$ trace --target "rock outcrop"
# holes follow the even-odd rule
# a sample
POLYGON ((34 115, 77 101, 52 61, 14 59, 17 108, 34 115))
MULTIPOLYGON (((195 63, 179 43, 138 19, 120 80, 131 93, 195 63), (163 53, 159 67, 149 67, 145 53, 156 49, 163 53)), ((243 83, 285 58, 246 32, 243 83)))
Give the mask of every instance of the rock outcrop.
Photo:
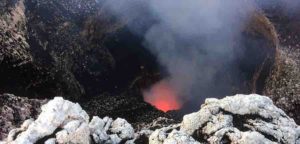
POLYGON ((280 44, 278 51, 278 58, 277 62, 274 67, 266 82, 266 85, 264 91, 264 95, 268 95, 274 102, 274 104, 283 110, 291 117, 295 120, 297 124, 300 124, 300 117, 299 113, 300 105, 300 27, 299 29, 300 21, 299 17, 300 13, 300 9, 290 10, 288 14, 285 8, 283 8, 287 5, 281 4, 287 1, 275 0, 278 4, 271 8, 265 10, 268 17, 276 27, 278 33, 280 44))
POLYGON ((144 128, 135 131, 133 127, 124 119, 118 118, 114 120, 108 117, 102 119, 95 115, 90 121, 88 114, 81 108, 79 104, 70 102, 60 97, 57 97, 42 106, 42 112, 36 120, 30 119, 26 120, 20 128, 13 129, 2 143, 7 144, 20 144, 43 143, 49 144, 60 143, 76 143, 80 144, 95 143, 124 143, 128 144, 137 143, 163 144, 184 143, 194 144, 207 143, 234 143, 238 144, 259 143, 268 143, 273 144, 277 143, 290 144, 300 143, 300 127, 280 109, 273 105, 272 100, 267 97, 254 94, 250 95, 238 95, 224 98, 220 100, 215 98, 207 99, 199 111, 191 114, 185 115, 182 122, 178 124, 164 118, 160 118, 144 128))
POLYGON ((26 26, 25 9, 24 0, 19 0, 21 1, 17 1, 12 4, 13 2, 10 3, 15 7, 10 9, 10 11, 6 9, 10 6, 4 7, 0 6, 1 10, 7 10, 2 13, 0 13, 0 48, 1 46, 0 53, 0 64, 3 62, 11 62, 16 67, 28 63, 32 61, 32 57, 29 51, 29 45, 26 40, 26 31, 27 27, 26 26))
POLYGON ((64 99, 60 97, 57 97, 50 101, 46 104, 41 107, 42 111, 38 118, 34 121, 31 119, 26 120, 20 128, 14 129, 10 132, 5 142, 5 143, 20 144, 28 144, 45 142, 50 144, 54 142, 61 143, 76 143, 85 144, 94 142, 97 143, 118 143, 134 138, 134 130, 130 124, 126 120, 119 118, 115 120, 108 117, 101 119, 98 117, 94 117, 89 123, 89 117, 87 113, 82 109, 78 103, 73 103, 64 99))
POLYGON ((203 143, 242 143, 240 144, 249 143, 284 143, 289 144, 300 143, 300 127, 280 109, 273 105, 272 100, 267 97, 253 94, 254 95, 238 95, 231 97, 227 97, 221 100, 215 99, 207 99, 205 103, 202 106, 200 111, 184 116, 182 123, 180 125, 180 129, 178 133, 178 128, 163 128, 155 131, 150 137, 150 143, 169 143, 169 141, 184 142, 194 142, 194 140, 203 143), (174 134, 181 136, 174 138, 174 134))
POLYGON ((47 102, 45 101, 47 100, 41 100, 24 98, 18 97, 11 94, 3 94, 1 95, 0 96, 0 139, 4 139, 7 135, 9 131, 18 127, 22 124, 22 122, 28 119, 32 118, 36 118, 39 114, 41 110, 40 109, 41 105, 47 102))

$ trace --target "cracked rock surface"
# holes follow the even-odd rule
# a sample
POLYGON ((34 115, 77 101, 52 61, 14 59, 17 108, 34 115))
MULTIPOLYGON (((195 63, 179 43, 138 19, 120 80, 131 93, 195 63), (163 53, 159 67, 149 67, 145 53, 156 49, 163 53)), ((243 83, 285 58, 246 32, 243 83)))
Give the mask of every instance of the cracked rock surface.
MULTIPOLYGON (((237 143, 241 144, 246 143, 284 143, 289 144, 300 143, 300 127, 280 109, 273 105, 272 100, 267 97, 254 94, 251 95, 238 95, 221 99, 221 100, 212 98, 206 100, 205 104, 203 104, 200 111, 184 116, 183 120, 180 125, 180 134, 175 134, 183 138, 179 140, 180 141, 193 141, 193 139, 201 143, 237 143), (186 134, 193 137, 191 138, 187 138, 186 134)), ((150 139, 149 138, 150 143, 168 143, 170 140, 179 142, 178 137, 174 138, 174 133, 178 133, 176 129, 169 129, 165 127, 151 134, 150 139)))
POLYGON ((273 144, 279 143, 288 144, 300 144, 300 128, 293 119, 289 117, 280 109, 275 106, 270 98, 254 94, 249 95, 237 95, 220 99, 211 98, 206 100, 199 111, 191 114, 185 115, 182 122, 178 124, 164 118, 160 118, 147 125, 142 128, 134 129, 125 119, 119 118, 114 120, 108 117, 100 118, 96 115, 90 120, 89 116, 81 107, 78 103, 73 103, 60 97, 57 97, 42 106, 42 111, 36 120, 29 119, 24 122, 21 127, 11 130, 6 139, 0 144, 20 144, 43 143, 49 144, 60 143, 75 143, 79 144, 100 143, 114 143, 112 144, 123 143, 129 144, 138 143, 163 144, 184 143, 192 144, 209 143, 215 144, 220 143, 249 144, 258 144, 262 143, 273 144))
POLYGON ((132 126, 125 120, 120 118, 113 120, 112 118, 106 117, 102 119, 96 116, 89 123, 89 118, 88 114, 84 111, 78 103, 73 103, 64 99, 60 97, 57 97, 50 101, 46 104, 41 107, 42 111, 36 120, 29 119, 24 122, 21 127, 11 130, 6 139, 3 143, 16 144, 49 143, 47 144, 56 143, 75 143, 79 144, 98 143, 119 143, 134 138, 134 130, 132 126))

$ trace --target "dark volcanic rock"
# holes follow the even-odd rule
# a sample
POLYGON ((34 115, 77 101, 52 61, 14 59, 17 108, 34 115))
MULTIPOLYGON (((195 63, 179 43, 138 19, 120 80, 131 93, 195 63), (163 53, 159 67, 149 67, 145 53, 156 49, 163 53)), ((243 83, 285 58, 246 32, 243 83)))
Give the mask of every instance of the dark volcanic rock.
POLYGON ((257 93, 261 94, 265 86, 265 82, 271 71, 276 60, 277 52, 279 45, 278 35, 274 26, 265 15, 261 12, 254 12, 245 30, 246 39, 244 40, 244 44, 246 48, 246 52, 244 53, 243 62, 241 66, 241 69, 246 71, 250 77, 250 87, 252 93, 257 93))
POLYGON ((274 24, 279 34, 280 45, 279 50, 277 61, 273 69, 271 74, 268 79, 264 91, 265 94, 270 96, 274 102, 277 106, 285 111, 290 117, 294 118, 298 125, 300 122, 300 117, 299 113, 300 105, 300 41, 300 31, 299 26, 300 22, 299 13, 300 15, 300 10, 287 11, 286 9, 281 6, 285 5, 275 5, 275 6, 266 10, 267 15, 274 24))
MULTIPOLYGON (((64 75, 60 74, 58 70, 54 73, 51 67, 40 63, 40 62, 37 58, 33 56, 35 48, 32 43, 28 39, 30 35, 27 28, 31 23, 28 18, 27 12, 26 12, 28 8, 23 0, 20 0, 6 7, 8 10, 1 13, 0 20, 1 27, 0 28, 1 35, 1 40, 0 44, 1 48, 0 53, 0 64, 1 68, 0 73, 1 86, 0 91, 1 93, 6 92, 10 92, 22 95, 36 97, 42 97, 53 96, 60 93, 62 90, 66 91, 70 90, 74 84, 70 82, 64 82, 69 79, 64 75)), ((41 61, 48 61, 47 56, 41 61)), ((73 88, 72 90, 76 92, 79 88, 73 88)), ((44 57, 40 55, 38 56, 44 57)))
POLYGON ((4 95, 0 95, 0 139, 2 139, 6 138, 9 131, 20 126, 23 122, 24 121, 31 118, 35 118, 39 115, 41 106, 47 102, 46 100, 42 100, 32 99, 17 97, 13 95, 9 94, 2 94, 4 95))
POLYGON ((134 35, 125 27, 125 23, 111 15, 103 5, 93 0, 84 1, 80 0, 65 1, 57 0, 52 1, 46 0, 17 0, 13 2, 3 1, 0 2, 1 9, 0 18, 0 64, 1 68, 0 73, 0 93, 8 92, 30 97, 52 97, 56 95, 60 95, 70 99, 76 100, 101 94, 105 91, 111 93, 122 93, 128 86, 135 79, 139 76, 142 70, 152 73, 153 65, 157 65, 152 55, 142 47, 142 39, 134 35))
MULTIPOLYGON (((91 24, 87 22, 91 16, 96 15, 96 7, 94 1, 81 1, 77 0, 73 1, 51 1, 45 0, 41 1, 29 0, 26 4, 27 9, 26 14, 30 23, 28 26, 29 37, 28 41, 31 46, 31 50, 37 63, 44 66, 49 67, 49 71, 54 74, 56 79, 61 83, 60 90, 62 95, 73 99, 77 99, 85 94, 89 95, 94 94, 90 89, 95 90, 97 88, 101 91, 101 83, 105 83, 105 75, 114 67, 114 60, 107 48, 101 45, 103 36, 99 34, 99 39, 90 38, 89 32, 93 30, 91 24)), ((108 25, 113 27, 115 25, 108 25)), ((102 30, 101 26, 98 27, 102 30)))
POLYGON ((110 116, 111 117, 115 118, 119 117, 124 118, 136 126, 143 123, 149 123, 153 120, 159 117, 170 117, 170 116, 161 111, 157 110, 156 108, 145 102, 140 98, 143 96, 132 96, 135 95, 141 95, 138 93, 134 93, 134 91, 130 91, 132 92, 125 92, 120 95, 114 96, 115 95, 104 94, 100 96, 95 97, 90 100, 86 102, 82 103, 83 108, 86 110, 89 115, 96 115, 100 117, 110 116))
MULTIPOLYGON (((87 111, 103 116, 107 114, 114 116, 123 116, 132 122, 155 118, 165 115, 144 102, 140 93, 135 91, 135 87, 144 88, 160 80, 161 75, 158 69, 159 65, 152 54, 142 46, 143 37, 133 34, 128 28, 126 22, 139 24, 138 17, 125 22, 111 14, 102 3, 94 0, 16 0, 12 1, 2 0, 0 6, 0 93, 10 93, 35 98, 48 98, 60 95, 68 99, 79 101, 84 101, 84 105, 94 105, 87 111), (142 118, 135 117, 135 113, 146 116, 142 118)), ((279 60, 281 56, 277 53, 279 45, 276 29, 266 16, 261 12, 255 12, 243 31, 241 44, 236 47, 238 49, 242 48, 243 52, 236 60, 241 81, 235 82, 236 74, 227 69, 220 71, 216 78, 229 84, 224 94, 217 90, 208 93, 210 97, 229 95, 236 93, 266 93, 271 96, 276 103, 298 121, 296 114, 299 107, 299 80, 289 82, 296 77, 299 71, 294 68, 300 65, 292 65, 293 74, 289 76, 288 68, 278 67, 285 60, 279 60), (281 72, 273 72, 273 79, 269 79, 269 83, 265 82, 269 75, 274 63, 281 72), (288 100, 280 100, 282 95, 289 95, 288 100), (272 84, 285 79, 290 79, 286 82, 280 82, 280 84, 272 84), (265 87, 272 87, 273 90, 269 90, 265 87), (282 90, 283 85, 287 86, 282 90)), ((296 36, 298 28, 296 27, 299 22, 291 22, 287 19, 276 16, 271 16, 267 14, 276 25, 280 24, 277 28, 280 34, 280 42, 289 47, 288 43, 292 43, 293 48, 299 47, 296 36), (294 41, 290 40, 289 33, 294 33, 294 41)), ((146 31, 150 24, 141 23, 142 33, 146 31)))
MULTIPOLYGON (((7 24, 14 15, 9 13, 8 10, 1 13, 0 20, 6 25, 0 26, 1 45, 5 49, 0 49, 0 93, 8 92, 32 98, 50 98, 57 95, 62 96, 67 99, 81 101, 89 113, 95 115, 104 116, 123 117, 132 122, 143 122, 152 121, 152 119, 166 115, 149 104, 144 102, 140 93, 135 93, 135 87, 141 83, 148 85, 148 80, 142 80, 153 72, 147 69, 148 58, 151 66, 155 62, 154 58, 141 47, 142 40, 134 35, 126 28, 122 22, 114 20, 112 16, 105 12, 101 6, 94 1, 66 0, 65 1, 57 0, 52 1, 46 0, 26 0, 24 1, 17 1, 21 6, 15 4, 11 4, 11 10, 22 10, 20 16, 22 21, 18 22, 21 28, 19 29, 8 27, 7 24), (22 37, 20 41, 13 40, 19 32, 22 37), (5 46, 11 37, 12 42, 5 46), (11 30, 8 36, 4 32, 11 30)), ((5 0, 2 2, 4 8, 8 8, 5 0)))

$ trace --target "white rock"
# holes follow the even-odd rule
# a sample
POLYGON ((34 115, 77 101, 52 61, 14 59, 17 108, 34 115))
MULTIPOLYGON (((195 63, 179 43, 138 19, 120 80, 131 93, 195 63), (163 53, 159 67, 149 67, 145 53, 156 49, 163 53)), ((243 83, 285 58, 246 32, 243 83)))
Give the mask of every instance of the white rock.
POLYGON ((110 130, 113 133, 117 133, 120 138, 123 139, 130 139, 134 137, 134 131, 133 127, 124 119, 118 118, 112 123, 110 130))
POLYGON ((68 133, 67 130, 62 130, 56 133, 56 141, 59 143, 63 143, 69 141, 68 133))
POLYGON ((181 126, 181 131, 185 132, 190 135, 197 133, 208 136, 207 140, 211 143, 222 143, 223 139, 227 137, 231 142, 238 143, 258 143, 264 141, 267 143, 279 142, 288 144, 295 143, 300 139, 300 127, 280 109, 273 105, 272 101, 267 97, 253 94, 251 95, 238 95, 224 98, 220 100, 216 99, 207 99, 200 110, 201 111, 184 116, 181 126))
POLYGON ((108 131, 113 121, 113 119, 108 117, 104 117, 103 120, 105 123, 104 130, 105 132, 108 131))
POLYGON ((96 141, 94 142, 98 144, 99 143, 103 143, 108 140, 110 139, 109 135, 106 135, 108 134, 104 131, 98 130, 96 132, 92 134, 93 140, 96 141))
POLYGON ((149 144, 163 144, 164 142, 168 137, 169 133, 173 131, 175 129, 179 127, 181 125, 170 125, 172 126, 164 127, 160 129, 155 130, 150 136, 149 139, 149 144))
POLYGON ((189 135, 181 131, 173 130, 164 141, 163 144, 200 144, 200 142, 198 142, 195 140, 189 135))
POLYGON ((242 137, 239 141, 238 139, 238 143, 243 144, 275 144, 278 142, 273 142, 265 138, 264 136, 257 132, 244 132, 242 135, 242 137))
POLYGON ((17 128, 10 131, 7 138, 7 142, 12 142, 18 133, 19 133, 26 130, 29 126, 29 125, 33 123, 33 119, 27 119, 29 120, 25 120, 21 126, 21 128, 17 128))
POLYGON ((126 141, 126 144, 135 144, 135 142, 136 140, 145 139, 146 136, 148 139, 153 132, 152 130, 146 129, 142 129, 142 130, 137 132, 134 134, 134 138, 130 140, 126 141))
POLYGON ((31 124, 35 121, 32 119, 27 119, 29 120, 25 120, 21 126, 21 130, 25 131, 27 128, 28 130, 28 128, 30 125, 31 124))
POLYGON ((46 104, 42 106, 42 111, 38 118, 34 122, 32 119, 25 121, 21 127, 11 131, 6 141, 4 142, 9 142, 12 144, 32 144, 45 137, 51 135, 56 135, 55 139, 51 139, 47 140, 47 143, 53 143, 53 141, 62 144, 66 143, 87 144, 91 143, 91 136, 96 143, 119 143, 123 141, 129 140, 134 138, 134 130, 132 126, 126 120, 119 118, 114 121, 112 118, 106 117, 102 119, 98 117, 94 117, 89 124, 89 117, 85 111, 81 108, 79 104, 76 104, 59 97, 57 97, 50 101, 46 104), (54 133, 58 128, 63 130, 56 133, 54 133))
POLYGON ((134 136, 134 130, 132 126, 125 120, 120 118, 117 118, 114 122, 112 118, 106 117, 102 119, 98 117, 93 117, 93 118, 89 124, 90 131, 94 141, 96 142, 94 143, 118 143, 122 141, 123 140, 128 140, 133 138, 134 136), (107 134, 110 133, 110 135, 107 134))
POLYGON ((75 121, 72 121, 63 126, 63 129, 67 131, 67 133, 72 133, 76 131, 79 127, 81 124, 82 123, 78 120, 73 120, 75 121))
POLYGON ((99 116, 94 116, 89 124, 90 131, 94 141, 96 142, 94 143, 103 143, 111 138, 107 135, 107 131, 105 131, 105 130, 106 122, 107 124, 109 118, 108 117, 104 120, 98 117, 99 116))
POLYGON ((111 134, 113 135, 109 135, 110 139, 111 140, 109 140, 105 143, 112 144, 119 144, 122 140, 123 139, 119 138, 117 134, 111 134))
POLYGON ((212 99, 207 99, 199 111, 185 116, 184 117, 180 127, 180 131, 170 127, 166 127, 156 130, 149 136, 149 144, 182 143, 199 143, 194 139, 202 139, 202 142, 216 144, 221 143, 248 144, 255 144, 259 143, 268 144, 280 143, 291 144, 300 144, 300 127, 280 109, 273 105, 272 101, 267 97, 253 94, 251 95, 237 95, 219 100, 214 98, 212 99), (169 133, 171 129, 173 131, 169 133), (194 138, 190 137, 193 135, 194 138))
POLYGON ((94 116, 89 124, 89 126, 91 133, 95 133, 96 130, 104 131, 105 121, 98 117, 99 116, 94 116))
POLYGON ((67 129, 65 129, 57 133, 56 136, 57 142, 63 144, 68 143, 85 144, 89 144, 90 142, 90 131, 88 126, 87 123, 78 123, 78 121, 74 121, 69 123, 64 127, 67 127, 67 129))
MULTIPOLYGON (((46 104, 42 106, 42 111, 38 118, 34 122, 30 122, 30 124, 26 130, 20 134, 18 136, 14 141, 14 143, 21 144, 31 144, 44 137, 50 135, 58 128, 63 126, 71 121, 76 120, 77 120, 88 123, 89 117, 85 111, 83 111, 79 104, 75 104, 60 97, 57 97, 50 101, 46 104)), ((23 124, 26 125, 27 121, 23 124)), ((24 126, 25 128, 28 126, 24 126)))
POLYGON ((45 137, 51 135, 57 136, 46 141, 45 144, 62 143, 90 144, 92 136, 94 143, 103 143, 116 144, 120 143, 133 144, 137 138, 143 139, 149 136, 149 144, 178 144, 182 143, 200 144, 196 140, 201 139, 201 142, 216 144, 230 142, 236 144, 251 144, 262 143, 271 144, 275 143, 294 144, 300 144, 300 129, 298 125, 281 110, 275 106, 269 98, 253 94, 254 95, 238 95, 224 98, 220 100, 216 99, 207 99, 199 111, 185 116, 180 124, 162 125, 162 128, 153 131, 144 127, 140 132, 134 133, 133 127, 125 120, 120 118, 114 119, 107 117, 103 118, 95 117, 89 123, 89 118, 87 114, 79 105, 60 98, 55 98, 42 107, 42 111, 36 121, 30 120, 25 121, 21 127, 13 130, 9 134, 7 139, 0 144, 32 144, 45 137), (58 128, 63 130, 54 133, 58 128))
POLYGON ((56 139, 55 138, 51 138, 51 139, 46 140, 44 144, 56 144, 56 139))

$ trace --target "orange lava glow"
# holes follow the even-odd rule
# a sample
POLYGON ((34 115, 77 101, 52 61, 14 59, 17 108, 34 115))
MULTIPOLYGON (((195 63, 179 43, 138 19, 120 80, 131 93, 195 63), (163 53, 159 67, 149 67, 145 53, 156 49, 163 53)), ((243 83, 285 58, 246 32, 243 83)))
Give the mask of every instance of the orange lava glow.
POLYGON ((165 112, 169 111, 170 110, 175 110, 180 109, 181 105, 181 103, 176 93, 168 83, 167 81, 161 81, 153 86, 150 90, 147 90, 143 92, 144 100, 149 103, 153 105, 157 108, 165 112))

